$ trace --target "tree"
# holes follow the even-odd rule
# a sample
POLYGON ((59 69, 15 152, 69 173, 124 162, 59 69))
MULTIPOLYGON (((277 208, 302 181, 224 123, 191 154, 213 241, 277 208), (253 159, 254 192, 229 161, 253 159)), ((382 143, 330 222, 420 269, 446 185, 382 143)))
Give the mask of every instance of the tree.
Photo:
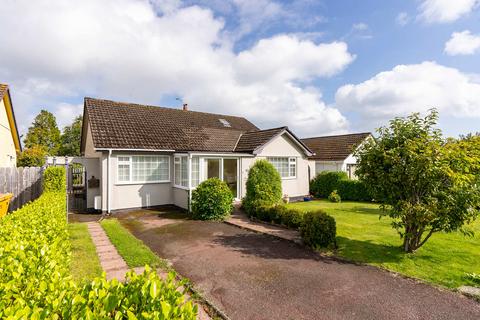
POLYGON ((82 126, 82 116, 76 117, 71 125, 67 126, 63 129, 63 133, 61 137, 61 145, 59 151, 59 155, 66 156, 80 156, 80 149, 82 126))
POLYGON ((35 145, 30 148, 25 149, 18 155, 17 160, 17 167, 38 167, 43 166, 45 162, 45 158, 47 154, 46 150, 41 146, 35 145))
POLYGON ((465 149, 468 142, 455 140, 445 141, 442 137, 441 131, 435 128, 438 118, 437 110, 433 110, 423 119, 416 113, 404 118, 397 118, 390 121, 389 126, 378 129, 378 138, 367 142, 356 153, 358 160, 357 175, 366 185, 373 196, 382 206, 384 213, 393 219, 392 225, 398 232, 403 240, 403 251, 413 252, 425 244, 434 233, 442 231, 451 232, 459 230, 469 234, 463 227, 478 216, 480 207, 480 180, 478 174, 471 174, 476 162, 469 158, 465 149))
POLYGON ((60 145, 60 131, 57 125, 55 116, 51 113, 45 110, 41 110, 41 111, 35 118, 33 122, 31 127, 29 127, 24 143, 26 148, 31 148, 38 145, 44 147, 48 155, 57 155, 58 150, 60 145))

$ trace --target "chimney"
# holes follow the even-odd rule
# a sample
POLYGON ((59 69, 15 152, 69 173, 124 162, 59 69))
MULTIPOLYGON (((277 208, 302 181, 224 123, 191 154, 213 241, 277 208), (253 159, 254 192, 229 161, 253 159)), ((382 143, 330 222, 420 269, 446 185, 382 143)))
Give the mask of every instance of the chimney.
POLYGON ((188 105, 189 104, 185 103, 183 105, 183 111, 188 111, 188 105))

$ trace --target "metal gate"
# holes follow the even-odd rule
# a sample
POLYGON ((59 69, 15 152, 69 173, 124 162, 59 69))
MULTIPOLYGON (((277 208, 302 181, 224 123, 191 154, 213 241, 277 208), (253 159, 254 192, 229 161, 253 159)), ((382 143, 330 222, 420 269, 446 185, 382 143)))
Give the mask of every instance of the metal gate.
POLYGON ((87 195, 86 178, 87 174, 84 166, 77 166, 73 165, 68 167, 68 179, 67 183, 68 201, 68 208, 70 212, 85 212, 87 207, 86 203, 87 195))

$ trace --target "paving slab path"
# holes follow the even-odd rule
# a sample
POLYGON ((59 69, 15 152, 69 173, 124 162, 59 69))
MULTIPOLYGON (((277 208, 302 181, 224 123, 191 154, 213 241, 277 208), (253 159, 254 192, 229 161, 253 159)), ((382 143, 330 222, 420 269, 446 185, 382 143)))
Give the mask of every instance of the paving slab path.
POLYGON ((414 319, 480 320, 480 303, 459 294, 438 288, 369 266, 359 265, 321 256, 292 242, 222 223, 195 221, 171 214, 166 217, 175 223, 162 224, 164 212, 144 211, 144 216, 137 210, 134 215, 126 213, 117 217, 121 223, 159 255, 171 261, 175 270, 189 278, 198 290, 233 320, 254 319, 381 319, 405 320, 414 319))
MULTIPOLYGON (((115 278, 121 281, 125 280, 126 273, 131 270, 126 263, 108 237, 104 230, 98 222, 87 222, 88 229, 90 233, 93 242, 96 247, 97 254, 101 265, 106 274, 106 278, 110 280, 115 278)), ((196 303, 198 307, 198 311, 197 320, 212 320, 201 304, 196 303)), ((161 279, 166 279, 169 274, 165 271, 157 268, 157 272, 161 279)), ((137 267, 132 269, 138 274, 144 273, 144 267, 137 267)), ((187 299, 191 299, 190 295, 187 293, 187 299)), ((178 289, 183 291, 183 286, 178 289)))
MULTIPOLYGON (((96 249, 102 268, 106 273, 106 277, 110 280, 114 278, 121 280, 125 279, 125 275, 130 269, 123 258, 120 255, 117 250, 111 242, 104 230, 98 222, 88 222, 87 225, 93 242, 96 247, 96 249)), ((142 272, 144 270, 135 270, 138 272, 142 272)))

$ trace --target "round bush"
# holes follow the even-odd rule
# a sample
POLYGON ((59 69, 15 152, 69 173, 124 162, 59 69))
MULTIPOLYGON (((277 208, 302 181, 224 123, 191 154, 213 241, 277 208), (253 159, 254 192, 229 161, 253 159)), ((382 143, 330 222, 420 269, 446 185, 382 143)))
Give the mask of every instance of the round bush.
POLYGON ((318 211, 314 211, 306 212, 303 217, 303 222, 300 231, 305 244, 313 248, 330 248, 335 247, 336 243, 336 224, 335 219, 324 212, 320 210, 318 211))
POLYGON ((333 190, 335 191, 332 191, 328 197, 328 200, 331 202, 337 203, 341 202, 341 198, 339 194, 338 195, 337 190, 333 190))
POLYGON ((281 178, 278 172, 271 163, 266 160, 257 160, 249 171, 248 178, 246 184, 246 195, 243 201, 243 206, 248 214, 252 214, 256 207, 263 206, 272 206, 278 204, 282 199, 282 193, 281 178))
POLYGON ((356 180, 343 180, 338 182, 338 192, 343 200, 358 201, 373 201, 368 190, 363 182, 356 180))
POLYGON ((199 185, 192 193, 192 211, 194 219, 221 221, 225 220, 233 210, 233 195, 226 183, 217 178, 210 178, 199 185))
POLYGON ((337 172, 333 171, 325 171, 319 173, 310 183, 310 193, 319 198, 327 198, 332 191, 338 188, 338 183, 343 180, 347 180, 348 176, 346 172, 340 171, 337 172))

